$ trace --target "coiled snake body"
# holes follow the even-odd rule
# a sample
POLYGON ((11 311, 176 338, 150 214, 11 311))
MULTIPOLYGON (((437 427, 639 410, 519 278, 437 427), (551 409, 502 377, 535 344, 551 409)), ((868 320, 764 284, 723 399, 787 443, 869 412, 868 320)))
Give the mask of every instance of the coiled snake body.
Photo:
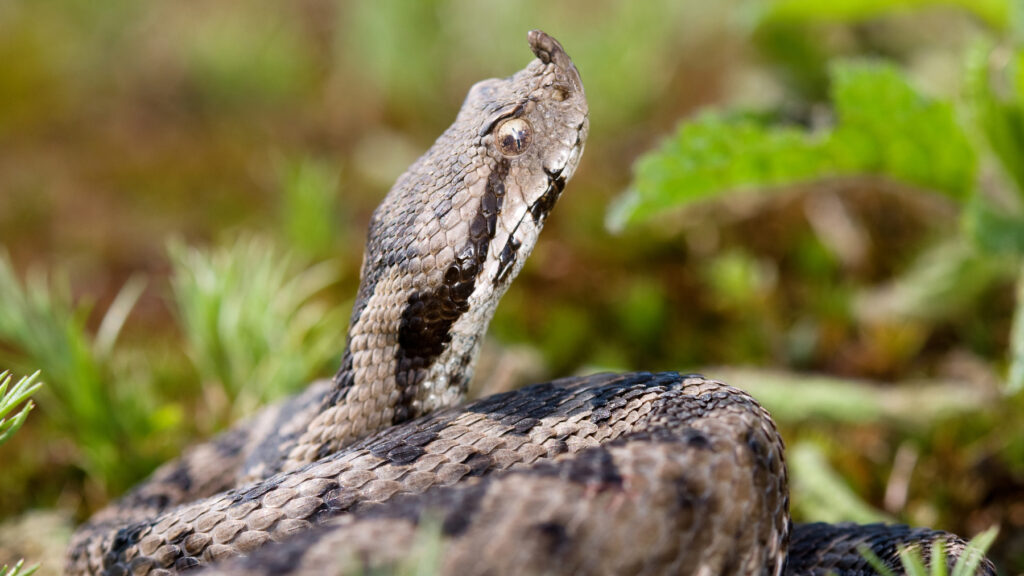
MULTIPOLYGON (((536 30, 528 38, 536 59, 510 78, 482 81, 472 88, 454 124, 402 175, 373 215, 342 368, 331 382, 320 382, 168 464, 117 503, 100 512, 77 532, 68 554, 68 574, 166 574, 198 566, 225 573, 336 573, 394 566, 414 547, 419 526, 437 524, 440 572, 448 574, 578 573, 583 574, 851 574, 872 573, 856 547, 864 543, 896 569, 898 548, 944 540, 951 562, 963 551, 963 542, 948 533, 899 526, 791 525, 782 442, 768 413, 744 392, 696 375, 635 373, 564 379, 494 396, 459 407, 486 327, 498 302, 533 247, 547 217, 578 164, 588 132, 588 109, 579 73, 559 43, 536 30)), ((986 560, 981 572, 995 573, 986 560)))

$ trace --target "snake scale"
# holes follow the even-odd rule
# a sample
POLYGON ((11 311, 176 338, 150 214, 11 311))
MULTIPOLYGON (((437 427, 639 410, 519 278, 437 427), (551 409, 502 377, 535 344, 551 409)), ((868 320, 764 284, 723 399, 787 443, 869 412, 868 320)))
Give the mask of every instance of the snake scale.
MULTIPOLYGON (((858 547, 865 544, 898 572, 898 549, 943 541, 951 563, 965 550, 961 539, 943 532, 889 525, 795 525, 791 522, 783 444, 768 413, 744 392, 701 376, 672 373, 606 374, 557 380, 461 405, 483 336, 498 301, 522 267, 552 209, 579 162, 589 129, 588 108, 579 72, 559 43, 542 31, 527 36, 536 58, 514 76, 473 85, 453 125, 401 176, 373 215, 341 367, 336 376, 260 413, 208 443, 194 447, 81 527, 73 538, 66 564, 67 574, 168 574, 192 568, 223 574, 321 574, 393 569, 415 548, 419 533, 432 526, 438 534, 437 572, 447 574, 872 574, 858 547)), ((983 560, 979 573, 994 574, 992 564, 983 560)))

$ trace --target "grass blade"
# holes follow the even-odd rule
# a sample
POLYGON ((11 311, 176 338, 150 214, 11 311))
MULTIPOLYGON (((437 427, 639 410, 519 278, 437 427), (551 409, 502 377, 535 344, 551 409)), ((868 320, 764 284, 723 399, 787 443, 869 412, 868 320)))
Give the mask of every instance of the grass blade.
POLYGON ((30 412, 34 407, 34 403, 28 398, 41 387, 42 383, 34 381, 40 375, 38 371, 30 376, 21 378, 15 386, 8 391, 11 378, 9 372, 5 371, 0 374, 0 445, 8 440, 20 429, 30 412), (16 408, 21 402, 26 402, 20 411, 10 420, 6 420, 6 415, 16 408))

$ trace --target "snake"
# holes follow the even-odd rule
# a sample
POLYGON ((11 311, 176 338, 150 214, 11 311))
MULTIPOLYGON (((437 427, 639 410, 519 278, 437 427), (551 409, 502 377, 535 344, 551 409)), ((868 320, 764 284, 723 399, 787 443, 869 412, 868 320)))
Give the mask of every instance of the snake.
MULTIPOLYGON (((696 374, 636 372, 563 378, 463 403, 482 340, 500 298, 523 267, 545 223, 579 163, 589 131, 589 110, 580 72, 559 42, 537 29, 527 35, 535 59, 510 77, 473 84, 453 124, 401 175, 372 216, 340 369, 332 379, 317 381, 293 397, 263 409, 212 440, 189 449, 77 529, 67 552, 65 573, 163 576, 197 568, 209 574, 259 574, 388 573, 410 561, 426 534, 433 534, 433 574, 874 574, 865 550, 899 573, 901 550, 942 544, 950 566, 968 552, 964 540, 947 532, 901 525, 801 524, 791 521, 783 441, 768 412, 744 391, 696 374)), ((992 562, 981 557, 978 574, 996 574, 992 562)))

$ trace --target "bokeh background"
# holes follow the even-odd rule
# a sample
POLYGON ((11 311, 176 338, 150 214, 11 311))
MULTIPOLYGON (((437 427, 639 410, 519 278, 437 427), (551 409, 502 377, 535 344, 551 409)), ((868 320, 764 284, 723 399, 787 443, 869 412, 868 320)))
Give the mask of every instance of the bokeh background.
POLYGON ((591 132, 583 162, 551 218, 524 272, 498 308, 474 387, 477 394, 576 372, 634 369, 700 371, 752 391, 778 418, 790 451, 794 515, 801 520, 891 520, 952 530, 969 537, 999 525, 993 556, 1006 574, 1024 573, 1024 410, 1013 349, 1024 363, 1024 328, 1013 328, 1024 243, 1024 8, 1019 0, 940 0, 549 2, 326 0, 266 1, 0 0, 0 366, 17 379, 41 369, 35 410, 0 452, 0 565, 24 558, 52 574, 74 525, 124 491, 161 463, 271 400, 333 373, 340 357, 369 215, 394 180, 453 119, 469 86, 483 78, 509 75, 530 61, 525 31, 540 27, 560 40, 581 70, 591 107, 591 132))

